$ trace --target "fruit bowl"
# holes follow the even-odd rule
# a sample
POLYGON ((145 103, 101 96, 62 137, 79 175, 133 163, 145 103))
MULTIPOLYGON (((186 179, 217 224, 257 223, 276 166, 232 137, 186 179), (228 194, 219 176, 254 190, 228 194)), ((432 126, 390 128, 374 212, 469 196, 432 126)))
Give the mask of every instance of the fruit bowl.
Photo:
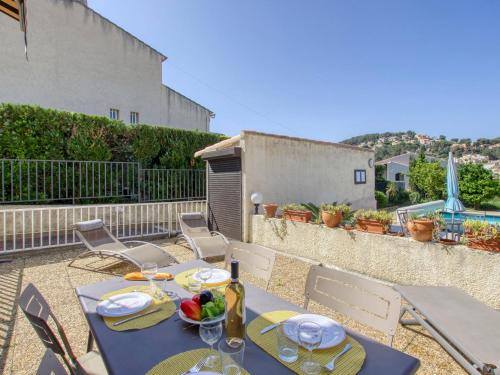
MULTIPOLYGON (((178 312, 179 317, 186 322, 192 324, 198 325, 202 323, 202 321, 200 320, 194 320, 187 317, 182 310, 179 309, 178 312)), ((212 322, 217 322, 225 320, 225 314, 220 314, 222 315, 217 316, 210 320, 212 322)))

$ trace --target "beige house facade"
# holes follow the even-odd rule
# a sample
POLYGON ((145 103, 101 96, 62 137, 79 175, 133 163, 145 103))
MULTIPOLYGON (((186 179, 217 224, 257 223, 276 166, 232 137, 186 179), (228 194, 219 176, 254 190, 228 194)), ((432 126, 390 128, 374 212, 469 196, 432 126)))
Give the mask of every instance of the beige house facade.
POLYGON ((209 131, 213 112, 162 83, 162 64, 167 57, 102 16, 87 6, 86 1, 66 0, 37 0, 27 2, 28 38, 28 60, 25 55, 23 34, 17 21, 0 13, 0 102, 32 104, 44 107, 109 117, 121 120, 127 124, 145 123, 192 130, 209 131))

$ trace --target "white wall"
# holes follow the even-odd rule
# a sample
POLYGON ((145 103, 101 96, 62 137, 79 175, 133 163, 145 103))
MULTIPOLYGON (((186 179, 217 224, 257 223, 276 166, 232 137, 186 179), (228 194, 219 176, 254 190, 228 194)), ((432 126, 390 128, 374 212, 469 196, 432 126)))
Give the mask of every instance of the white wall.
POLYGON ((368 159, 375 159, 373 151, 345 145, 280 136, 266 135, 246 131, 241 134, 243 183, 243 214, 244 240, 248 239, 250 217, 253 211, 253 206, 250 200, 251 192, 259 191, 263 193, 264 201, 275 203, 280 205, 292 202, 311 202, 315 204, 337 202, 351 202, 354 209, 363 208, 376 208, 376 202, 374 198, 375 181, 375 168, 369 168, 368 159), (354 184, 354 169, 366 169, 367 184, 354 184))
POLYGON ((166 86, 162 86, 162 111, 161 124, 176 124, 175 127, 186 129, 195 130, 209 131, 210 117, 210 111, 194 102, 176 91, 166 86))
POLYGON ((139 112, 140 123, 163 125, 207 131, 207 119, 198 116, 201 107, 194 104, 175 109, 175 116, 161 117, 167 111, 162 80, 162 55, 77 1, 67 0, 36 0, 28 2, 28 47, 29 61, 25 60, 23 34, 19 28, 19 23, 4 15, 0 15, 0 102, 25 103, 82 113, 109 116, 109 108, 120 109, 120 119, 129 124, 131 111, 139 112))

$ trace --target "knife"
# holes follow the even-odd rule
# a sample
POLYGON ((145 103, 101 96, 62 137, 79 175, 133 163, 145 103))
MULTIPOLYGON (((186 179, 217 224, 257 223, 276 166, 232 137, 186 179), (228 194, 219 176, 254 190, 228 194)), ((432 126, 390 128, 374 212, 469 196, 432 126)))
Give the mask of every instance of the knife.
POLYGON ((131 317, 130 317, 126 319, 115 322, 111 325, 116 326, 128 322, 137 318, 143 317, 157 312, 161 310, 161 308, 159 307, 155 309, 148 312, 131 317))
POLYGON ((286 320, 284 320, 279 322, 278 322, 268 326, 264 328, 260 331, 260 334, 263 334, 277 327, 283 322, 286 320))

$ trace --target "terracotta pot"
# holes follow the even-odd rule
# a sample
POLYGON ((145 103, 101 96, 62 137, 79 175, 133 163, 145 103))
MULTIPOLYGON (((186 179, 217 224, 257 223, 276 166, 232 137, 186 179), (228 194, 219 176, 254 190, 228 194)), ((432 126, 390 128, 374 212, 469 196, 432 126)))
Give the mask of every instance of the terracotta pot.
POLYGON ((484 239, 477 238, 470 235, 467 235, 467 246, 474 249, 485 250, 489 251, 500 252, 500 237, 498 237, 491 239, 486 240, 484 239))
POLYGON ((362 219, 358 218, 357 221, 356 225, 356 229, 366 232, 378 234, 385 234, 386 232, 386 226, 382 223, 378 221, 374 220, 370 220, 362 219))
POLYGON ((413 220, 407 222, 407 228, 411 235, 412 239, 422 242, 427 242, 432 240, 433 236, 434 222, 431 220, 413 220))
POLYGON ((268 203, 270 204, 263 204, 263 207, 266 213, 266 217, 269 218, 274 218, 276 214, 277 208, 278 210, 278 205, 273 203, 268 203))
POLYGON ((327 227, 332 228, 337 227, 340 223, 342 219, 342 212, 340 211, 335 214, 333 214, 328 212, 322 211, 321 213, 321 217, 323 222, 327 227))
POLYGON ((390 232, 390 231, 385 234, 396 237, 404 237, 404 233, 400 232, 390 232))
POLYGON ((352 225, 346 224, 347 225, 342 225, 342 228, 346 230, 347 231, 351 231, 355 229, 352 225))
POLYGON ((454 241, 456 240, 444 239, 439 239, 439 243, 446 246, 453 246, 458 244, 460 242, 454 241))
POLYGON ((284 210, 283 214, 286 220, 294 221, 298 222, 302 222, 306 223, 310 221, 312 217, 312 212, 310 211, 289 210, 284 210))

